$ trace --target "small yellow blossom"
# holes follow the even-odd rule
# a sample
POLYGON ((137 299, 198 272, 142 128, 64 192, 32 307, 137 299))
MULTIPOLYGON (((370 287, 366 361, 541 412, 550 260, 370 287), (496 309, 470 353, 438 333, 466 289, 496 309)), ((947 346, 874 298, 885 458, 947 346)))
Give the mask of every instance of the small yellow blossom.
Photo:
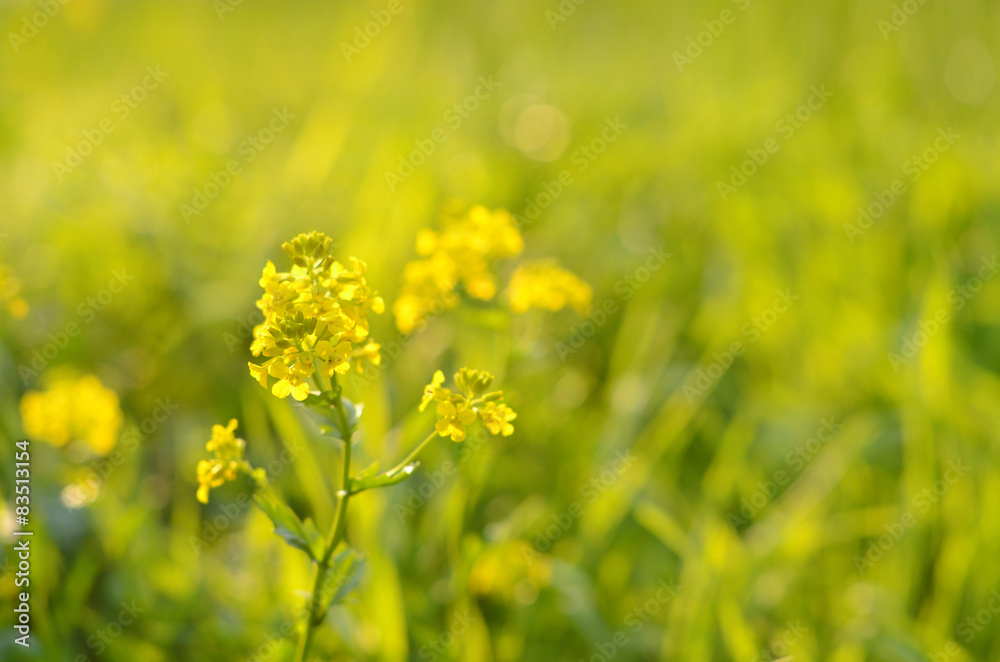
POLYGON ((419 409, 421 412, 425 410, 427 405, 433 400, 438 399, 445 399, 450 395, 450 391, 441 388, 445 378, 442 370, 437 370, 434 374, 431 383, 426 386, 419 409), (438 397, 441 391, 445 392, 444 397, 438 397))
POLYGON ((56 446, 63 446, 75 440, 82 440, 95 454, 106 455, 114 448, 123 419, 117 394, 104 386, 96 376, 88 375, 79 378, 71 377, 57 378, 45 391, 27 391, 19 402, 24 431, 28 437, 48 442, 56 446))
POLYGON ((493 376, 485 371, 463 368, 453 376, 459 391, 455 392, 443 387, 444 375, 442 371, 436 371, 430 384, 425 387, 419 411, 424 411, 430 402, 438 401, 437 410, 438 420, 435 427, 438 434, 443 437, 447 436, 458 442, 466 438, 466 429, 478 416, 492 434, 512 435, 514 428, 510 422, 516 418, 516 413, 503 402, 503 391, 485 392, 493 382, 493 376))
POLYGON ((523 251, 523 239, 511 214, 504 209, 492 210, 477 205, 460 214, 443 216, 441 232, 423 228, 417 235, 416 250, 423 258, 409 263, 404 267, 403 278, 404 284, 399 297, 392 307, 397 326, 402 333, 410 333, 430 316, 455 307, 459 301, 456 291, 460 288, 470 297, 484 301, 493 300, 497 291, 497 283, 491 268, 497 260, 518 255, 523 251))
POLYGON ((571 272, 559 267, 553 259, 521 264, 513 275, 508 287, 508 295, 512 312, 521 314, 533 307, 554 311, 560 310, 568 306, 574 308, 579 314, 585 314, 589 311, 592 295, 591 287, 571 272))
POLYGON ((436 424, 436 430, 440 436, 450 436, 452 440, 458 442, 464 440, 466 436, 466 427, 477 419, 476 411, 468 407, 467 403, 460 402, 442 401, 437 408, 437 412, 440 417, 436 424))
POLYGON ((276 380, 270 391, 279 398, 290 396, 300 401, 309 396, 309 381, 317 370, 329 377, 347 372, 351 360, 356 358, 354 343, 365 343, 361 349, 362 357, 377 365, 379 345, 369 339, 368 313, 381 314, 385 307, 384 301, 368 286, 364 275, 367 267, 363 261, 350 257, 348 267, 334 260, 330 253, 332 239, 321 233, 300 234, 282 247, 294 263, 289 272, 278 272, 274 264, 268 260, 259 282, 265 292, 257 304, 266 319, 254 329, 251 351, 254 355, 266 357, 263 363, 249 363, 250 375, 265 389, 272 378, 276 380))
POLYGON ((201 503, 208 503, 210 489, 236 479, 240 473, 250 473, 254 471, 244 459, 245 441, 233 435, 238 423, 236 419, 231 419, 227 426, 213 425, 212 435, 205 448, 215 456, 211 459, 198 461, 197 470, 198 485, 197 498, 201 503))
POLYGON ((517 414, 503 403, 487 402, 479 412, 484 424, 490 431, 493 435, 500 434, 504 436, 510 436, 514 430, 513 425, 509 422, 516 418, 517 414))

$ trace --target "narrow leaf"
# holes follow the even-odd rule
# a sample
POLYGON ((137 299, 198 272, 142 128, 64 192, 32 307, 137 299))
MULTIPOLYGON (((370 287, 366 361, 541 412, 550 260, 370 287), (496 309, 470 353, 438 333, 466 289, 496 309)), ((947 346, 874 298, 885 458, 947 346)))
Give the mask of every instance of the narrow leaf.
POLYGON ((280 536, 290 545, 305 552, 313 560, 318 562, 324 555, 324 542, 313 522, 309 519, 302 521, 291 508, 277 498, 272 489, 268 487, 258 491, 254 496, 254 501, 274 524, 276 534, 280 536))

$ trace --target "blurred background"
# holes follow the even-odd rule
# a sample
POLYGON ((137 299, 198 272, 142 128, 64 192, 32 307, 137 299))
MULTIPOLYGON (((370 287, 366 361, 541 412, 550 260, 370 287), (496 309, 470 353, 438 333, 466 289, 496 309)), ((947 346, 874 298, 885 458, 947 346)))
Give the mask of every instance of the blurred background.
POLYGON ((384 350, 381 369, 349 384, 348 397, 365 403, 357 461, 400 458, 434 423, 415 409, 434 370, 470 365, 494 372, 518 415, 514 436, 432 444, 412 480, 353 499, 347 539, 366 555, 366 573, 351 603, 332 610, 316 641, 317 660, 675 660, 996 661, 1000 604, 1000 444, 1000 283, 994 279, 1000 217, 996 69, 1000 6, 986 1, 765 3, 748 0, 500 3, 486 4, 376 0, 348 7, 319 2, 2 0, 0 9, 0 466, 3 660, 288 660, 310 570, 306 557, 282 543, 239 481, 217 489, 207 507, 196 502, 195 467, 214 424, 237 418, 253 464, 265 466, 294 509, 326 530, 333 516, 336 453, 293 408, 255 385, 246 368, 261 269, 268 259, 287 269, 280 243, 315 229, 334 237, 337 255, 367 260, 369 282, 388 302, 371 331, 384 350), (511 210, 523 231, 525 259, 554 257, 593 287, 591 313, 530 311, 522 316, 468 301, 402 337, 390 312, 420 228, 435 228, 454 201, 511 210), (32 439, 32 648, 14 645, 14 442, 32 439))

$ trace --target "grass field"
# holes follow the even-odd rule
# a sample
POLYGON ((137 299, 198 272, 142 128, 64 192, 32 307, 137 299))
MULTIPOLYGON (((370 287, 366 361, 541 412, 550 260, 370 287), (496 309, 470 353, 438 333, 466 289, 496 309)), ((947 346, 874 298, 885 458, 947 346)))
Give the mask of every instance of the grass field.
POLYGON ((308 231, 325 232, 339 261, 361 258, 386 310, 369 318, 382 363, 341 379, 345 397, 363 404, 351 466, 392 465, 434 428, 435 413, 417 409, 431 375, 470 366, 491 371, 516 417, 512 436, 490 435, 477 423, 463 442, 435 439, 410 479, 352 497, 344 536, 365 567, 351 596, 331 609, 316 634, 312 660, 671 661, 994 662, 1000 658, 1000 377, 1000 176, 996 84, 1000 6, 983 0, 878 2, 762 3, 754 0, 497 3, 203 1, 7 0, 0 13, 0 499, 2 659, 60 661, 293 660, 312 574, 310 560, 274 534, 271 520, 251 502, 252 480, 230 481, 199 503, 197 469, 213 426, 235 418, 248 455, 299 517, 313 519, 324 535, 335 518, 341 450, 288 398, 274 398, 247 374, 264 265, 290 266, 280 244, 308 231), (413 328, 402 321, 411 264, 469 205, 508 210, 524 247, 489 262, 495 281, 464 279, 456 298, 413 328), (30 649, 17 644, 16 456, 18 440, 30 439, 30 649), (581 280, 574 305, 520 311, 508 287, 520 266, 552 259, 581 280))

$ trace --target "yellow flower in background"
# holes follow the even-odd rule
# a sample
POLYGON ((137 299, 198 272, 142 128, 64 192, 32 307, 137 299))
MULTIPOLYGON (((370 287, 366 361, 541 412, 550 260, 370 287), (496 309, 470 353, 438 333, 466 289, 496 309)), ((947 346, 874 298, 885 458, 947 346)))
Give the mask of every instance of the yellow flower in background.
POLYGON ((439 417, 434 429, 441 437, 449 437, 457 443, 465 439, 467 426, 480 417, 490 433, 510 436, 515 430, 510 422, 516 418, 516 413, 503 402, 503 391, 486 392, 494 378, 489 372, 463 368, 453 376, 460 392, 455 392, 443 387, 444 375, 441 370, 436 371, 431 382, 425 388, 419 409, 423 412, 431 401, 438 401, 436 412, 439 417))
POLYGON ((376 366, 381 364, 380 344, 369 340, 367 344, 360 348, 354 349, 353 356, 358 372, 363 374, 363 362, 367 361, 376 366))
POLYGON ((384 310, 384 301, 367 284, 365 277, 366 264, 351 256, 348 267, 333 259, 330 253, 332 240, 320 232, 299 235, 282 247, 294 263, 289 272, 278 272, 274 264, 268 260, 259 282, 265 292, 257 304, 266 319, 254 329, 251 350, 254 355, 268 358, 260 364, 249 363, 250 375, 265 389, 275 379, 270 391, 279 398, 290 396, 299 401, 304 400, 310 392, 309 378, 313 377, 317 363, 321 374, 331 377, 349 370, 351 360, 368 360, 377 365, 380 360, 379 345, 369 340, 368 313, 381 314, 384 310), (365 343, 359 352, 355 352, 354 343, 365 343))
POLYGON ((60 447, 77 440, 82 441, 96 454, 106 455, 114 448, 123 419, 117 394, 104 386, 96 376, 88 375, 81 377, 60 377, 44 391, 29 391, 24 394, 20 403, 22 422, 26 435, 31 438, 47 442, 60 447))
POLYGON ((205 448, 215 456, 211 459, 199 461, 197 468, 197 477, 199 484, 197 499, 207 505, 210 489, 236 479, 240 473, 251 473, 253 468, 244 460, 245 440, 235 437, 234 432, 238 424, 237 419, 231 419, 226 426, 214 425, 212 429, 212 435, 205 448))
POLYGON ((18 295, 23 287, 21 281, 13 275, 10 269, 0 264, 0 308, 6 309, 9 314, 15 319, 22 319, 26 317, 29 311, 28 305, 25 299, 18 295))
POLYGON ((540 591, 550 585, 552 577, 552 562, 551 558, 535 550, 530 543, 522 540, 509 540, 485 545, 479 552, 471 566, 468 577, 468 590, 477 595, 488 596, 498 601, 506 603, 517 602, 523 604, 529 604, 535 600, 540 591))
POLYGON ((523 251, 523 240, 511 214, 502 208, 492 211, 478 204, 462 214, 444 214, 441 232, 428 229, 421 229, 416 240, 416 251, 424 258, 409 262, 404 268, 401 293, 393 306, 397 327, 402 333, 410 333, 431 314, 439 313, 458 306, 456 291, 459 287, 470 297, 486 301, 493 299, 497 291, 496 278, 491 269, 497 260, 518 255, 523 251))
POLYGON ((573 308, 580 314, 585 314, 589 311, 592 295, 591 287, 571 272, 558 266, 555 260, 544 260, 519 265, 512 277, 507 291, 512 311, 518 315, 534 307, 552 311, 558 311, 568 306, 573 308))

